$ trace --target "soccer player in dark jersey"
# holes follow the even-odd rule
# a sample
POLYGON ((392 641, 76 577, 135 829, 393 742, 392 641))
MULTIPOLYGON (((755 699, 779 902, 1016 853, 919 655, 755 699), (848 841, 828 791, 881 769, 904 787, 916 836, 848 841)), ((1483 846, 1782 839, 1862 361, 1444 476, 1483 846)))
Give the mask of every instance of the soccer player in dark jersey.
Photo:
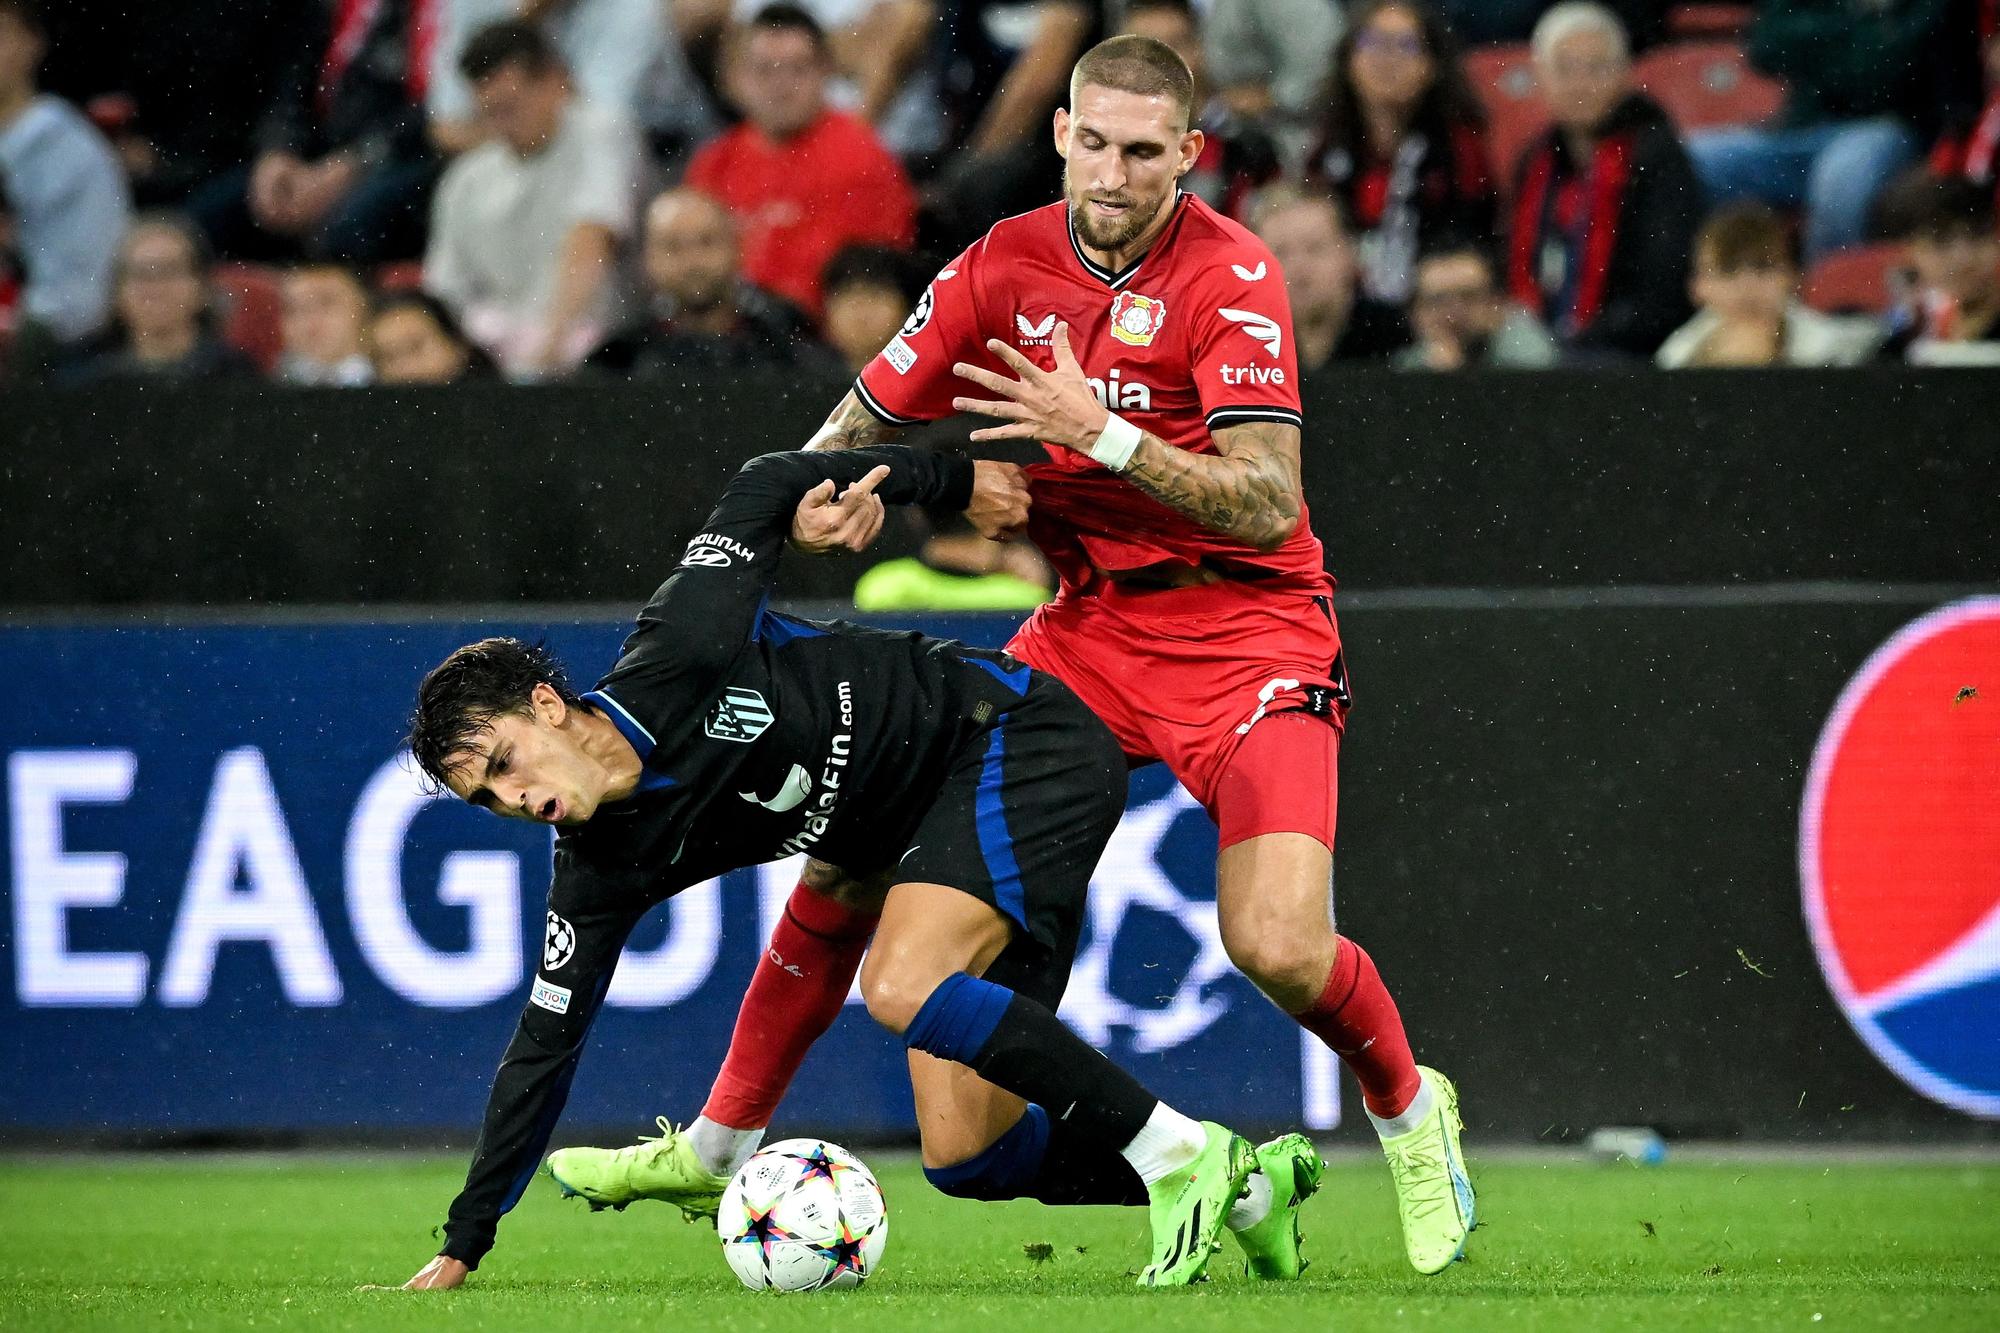
MULTIPOLYGON (((519 1027, 496 1077, 465 1186, 451 1207, 443 1252, 409 1283, 423 1289, 458 1285, 492 1245, 498 1223, 535 1174, 627 936, 646 913, 690 884, 804 849, 853 865, 888 866, 892 882, 861 983, 870 1013, 919 1053, 1026 1101, 1059 1105, 1096 1162, 1148 1182, 1155 1242, 1141 1285, 1183 1285, 1200 1277, 1255 1162, 1250 1144, 1219 1126, 1181 1116, 1055 1018, 1077 943, 1089 878, 1124 806, 1125 767, 1116 741, 1065 685, 1003 654, 922 637, 791 618, 766 609, 774 568, 801 499, 839 485, 896 502, 966 508, 980 470, 1003 492, 1013 469, 886 446, 843 453, 771 454, 746 464, 643 612, 609 674, 579 696, 547 653, 509 638, 460 647, 421 682, 410 749, 427 775, 468 803, 559 828, 543 952, 519 1027)), ((917 1084, 922 1122, 955 1117, 948 1079, 917 1084)))
MULTIPOLYGON (((1438 1273, 1461 1255, 1474 1221, 1474 1194, 1460 1154, 1458 1094, 1445 1076, 1416 1064, 1396 1006, 1367 952, 1333 927, 1330 891, 1338 750, 1350 703, 1329 578, 1302 499, 1297 361, 1282 272, 1260 240, 1176 185, 1199 157, 1204 137, 1190 126, 1192 79, 1183 61, 1161 43, 1128 34, 1097 45, 1079 60, 1053 135, 1065 163, 1065 200, 1003 221, 939 272, 899 334, 864 371, 809 447, 831 451, 872 444, 911 424, 966 410, 999 420, 972 439, 1043 442, 1048 458, 1032 466, 1028 532, 1061 576, 1060 594, 1024 624, 1008 651, 1067 683, 1111 729, 1133 764, 1163 760, 1218 823, 1217 909, 1222 940, 1238 967, 1354 1072, 1392 1169, 1407 1256, 1419 1272, 1438 1273)), ((757 1140, 805 1051, 840 1009, 872 919, 866 869, 816 851, 771 946, 786 966, 760 965, 746 996, 731 1049, 702 1114, 687 1130, 608 1159, 585 1149, 568 1165, 593 1177, 598 1198, 699 1203, 718 1194, 729 1164, 757 1140)), ((1276 1221, 1296 1209, 1297 1156, 1275 1141, 1230 1223, 1260 1277, 1295 1277, 1299 1258, 1276 1221)), ((1047 1116, 1032 1106, 990 1148, 932 1176, 948 1192, 1007 1198, 1020 1190, 1018 1164, 1046 1151, 1047 1116)), ((807 545, 844 543, 846 529, 830 524, 798 534, 807 545)), ((997 1100, 969 1120, 1000 1124, 1009 1104, 997 1100)))

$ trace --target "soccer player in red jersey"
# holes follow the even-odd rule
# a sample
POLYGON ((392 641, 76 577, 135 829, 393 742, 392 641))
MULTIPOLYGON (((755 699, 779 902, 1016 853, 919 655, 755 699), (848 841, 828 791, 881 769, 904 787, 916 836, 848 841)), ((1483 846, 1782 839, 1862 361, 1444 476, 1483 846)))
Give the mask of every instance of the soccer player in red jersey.
MULTIPOLYGON (((1192 80, 1178 55, 1154 40, 1125 35, 1098 45, 1079 60, 1053 135, 1066 164, 1064 201, 1004 221, 941 270, 898 335, 864 371, 809 447, 846 448, 884 440, 903 427, 965 410, 999 420, 972 439, 1041 441, 1049 457, 1027 468, 1033 502, 1027 531, 1062 577, 1061 593, 1020 628, 1008 652, 1066 682, 1109 726, 1134 764, 1163 760, 1218 824, 1217 908, 1222 939, 1237 967, 1353 1070, 1393 1171, 1409 1261, 1437 1273, 1461 1255, 1474 1219, 1474 1195, 1460 1155, 1457 1093, 1444 1076, 1416 1064, 1395 1005, 1367 952, 1333 928, 1330 893, 1338 750, 1349 702, 1329 577, 1302 498, 1296 355, 1282 272, 1254 235, 1177 188, 1204 144, 1190 124, 1192 80)), ((629 1196, 686 1199, 690 1156, 717 1177, 756 1140, 807 1048, 837 1014, 873 922, 867 868, 811 864, 747 993, 730 1052, 701 1118, 686 1132, 630 1150, 629 1196)), ((931 1104, 953 1106, 960 1141, 926 1123, 926 1148, 955 1143, 963 1154, 925 1164, 940 1189, 977 1198, 1034 1196, 1052 1202, 1138 1202, 1114 1163, 1080 1159, 1057 1117, 915 1055, 912 1080, 954 1080, 931 1104)), ((1296 1204, 1316 1185, 1318 1165, 1277 1141, 1230 1222, 1260 1276, 1297 1275, 1296 1204)), ((869 516, 802 508, 794 537, 824 546, 869 516)))

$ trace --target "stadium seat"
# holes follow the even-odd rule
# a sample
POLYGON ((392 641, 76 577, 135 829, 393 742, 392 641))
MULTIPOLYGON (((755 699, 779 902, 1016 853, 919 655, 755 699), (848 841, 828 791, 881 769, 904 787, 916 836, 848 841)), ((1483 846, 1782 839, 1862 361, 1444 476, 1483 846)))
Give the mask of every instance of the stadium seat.
POLYGON ((1657 48, 1638 59, 1633 74, 1638 85, 1663 106, 1682 132, 1718 127, 1759 124, 1773 116, 1783 103, 1784 85, 1752 69, 1741 46, 1732 40, 1678 43, 1657 48))
POLYGON ((1806 277, 1802 296, 1808 305, 1828 313, 1880 313, 1889 309, 1895 295, 1889 277, 1903 264, 1903 248, 1897 244, 1885 243, 1839 251, 1816 262, 1806 277))
POLYGON ((1753 15, 1753 6, 1749 4, 1705 3, 1692 3, 1673 6, 1667 13, 1667 31, 1670 38, 1680 40, 1738 37, 1747 31, 1753 15))
POLYGON ((228 262, 216 265, 211 277, 220 297, 221 328, 224 341, 251 357, 266 374, 276 365, 282 346, 280 277, 278 271, 262 265, 228 262))
POLYGON ((1467 52, 1463 59, 1466 73, 1488 116, 1488 146, 1502 194, 1510 193, 1519 156, 1528 142, 1548 125, 1548 113, 1538 94, 1530 49, 1525 43, 1480 48, 1467 52))

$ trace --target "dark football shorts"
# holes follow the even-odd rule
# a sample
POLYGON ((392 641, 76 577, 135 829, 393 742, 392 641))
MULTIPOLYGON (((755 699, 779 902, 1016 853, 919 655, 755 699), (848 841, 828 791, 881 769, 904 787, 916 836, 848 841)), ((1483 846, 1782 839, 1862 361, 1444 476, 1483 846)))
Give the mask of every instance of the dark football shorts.
POLYGON ((1016 925, 1015 937, 984 976, 1055 1009, 1064 991, 1078 945, 1091 875, 1125 808, 1128 766, 1116 738, 1064 684, 1051 677, 994 654, 998 666, 1026 682, 1026 691, 960 752, 892 875, 892 882, 940 884, 961 890, 995 907, 1016 925))

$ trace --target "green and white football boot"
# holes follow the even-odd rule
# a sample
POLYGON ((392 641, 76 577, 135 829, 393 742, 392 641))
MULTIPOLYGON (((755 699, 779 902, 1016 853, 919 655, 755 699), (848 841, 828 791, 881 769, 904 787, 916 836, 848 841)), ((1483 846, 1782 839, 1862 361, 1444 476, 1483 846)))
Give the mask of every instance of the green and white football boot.
POLYGON ((712 1173, 702 1164, 686 1137, 663 1116, 655 1120, 662 1133, 658 1137, 644 1136, 639 1143, 619 1149, 567 1148, 550 1154, 545 1169, 566 1197, 583 1197, 594 1212, 607 1207, 621 1210, 638 1199, 653 1199, 677 1206, 688 1220, 715 1219, 727 1179, 712 1173))
POLYGON ((1452 1082, 1434 1069, 1418 1067, 1434 1093, 1434 1104, 1429 1115, 1411 1131, 1382 1141, 1391 1168, 1409 1263, 1421 1273, 1436 1274, 1464 1255, 1468 1235, 1475 1225, 1475 1196, 1460 1148, 1461 1121, 1458 1095, 1452 1082))
POLYGON ((1194 1162, 1149 1186, 1153 1260, 1138 1277, 1138 1286, 1185 1286, 1203 1279, 1211 1256, 1221 1247, 1219 1237, 1231 1209, 1242 1194, 1257 1158, 1248 1141, 1216 1123, 1204 1121, 1206 1145, 1194 1162))
POLYGON ((1244 1230, 1231 1232, 1246 1255, 1248 1275, 1261 1280, 1290 1280, 1298 1278, 1308 1264, 1302 1257, 1298 1218, 1301 1204, 1319 1190, 1325 1164, 1313 1144, 1302 1134, 1292 1133, 1272 1140, 1255 1148, 1256 1168, 1270 1183, 1272 1194, 1270 1210, 1263 1220, 1244 1230))

